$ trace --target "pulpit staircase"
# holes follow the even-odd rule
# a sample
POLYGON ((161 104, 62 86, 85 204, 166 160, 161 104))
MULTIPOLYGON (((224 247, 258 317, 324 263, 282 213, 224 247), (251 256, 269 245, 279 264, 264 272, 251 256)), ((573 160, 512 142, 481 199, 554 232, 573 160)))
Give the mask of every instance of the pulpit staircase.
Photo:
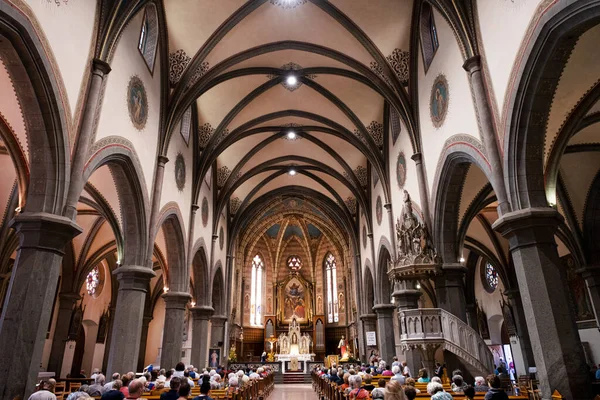
POLYGON ((401 345, 405 348, 434 350, 439 347, 455 355, 465 363, 469 373, 473 375, 480 375, 485 376, 494 370, 494 362, 493 357, 486 343, 477 332, 456 316, 444 310, 437 308, 423 308, 400 311, 401 345))

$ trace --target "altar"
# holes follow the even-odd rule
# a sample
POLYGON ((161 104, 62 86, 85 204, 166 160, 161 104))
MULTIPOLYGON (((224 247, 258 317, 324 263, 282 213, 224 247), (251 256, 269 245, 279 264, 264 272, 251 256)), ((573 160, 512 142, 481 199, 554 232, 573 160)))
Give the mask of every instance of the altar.
POLYGON ((297 320, 297 316, 294 314, 287 333, 280 334, 277 340, 277 345, 279 353, 274 355, 276 360, 282 362, 282 373, 291 372, 302 372, 307 373, 307 361, 313 361, 315 356, 312 352, 312 339, 308 333, 301 334, 300 326, 297 320))

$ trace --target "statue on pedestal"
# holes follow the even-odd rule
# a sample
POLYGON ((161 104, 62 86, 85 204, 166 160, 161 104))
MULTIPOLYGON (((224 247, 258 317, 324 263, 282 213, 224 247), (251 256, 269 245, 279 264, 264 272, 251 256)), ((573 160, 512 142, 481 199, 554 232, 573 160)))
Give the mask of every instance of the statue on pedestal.
POLYGON ((342 358, 341 360, 348 359, 347 342, 344 335, 343 334, 339 343, 338 348, 340 349, 340 353, 342 358))

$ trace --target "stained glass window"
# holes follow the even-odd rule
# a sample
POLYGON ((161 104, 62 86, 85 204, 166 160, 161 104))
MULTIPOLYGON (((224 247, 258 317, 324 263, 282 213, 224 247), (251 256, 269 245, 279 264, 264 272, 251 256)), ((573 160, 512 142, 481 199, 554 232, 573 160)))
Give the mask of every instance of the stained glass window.
POLYGON ((486 289, 490 292, 494 292, 497 287, 499 282, 497 272, 495 268, 492 264, 488 262, 488 263, 485 264, 484 279, 485 278, 486 289))
POLYGON ((99 285, 100 281, 99 280, 99 270, 98 266, 95 266, 88 274, 86 280, 86 285, 87 293, 91 296, 95 296, 97 292, 99 285))
POLYGON ((252 282, 251 289, 251 307, 250 324, 257 326, 262 326, 262 285, 264 270, 264 263, 259 255, 256 255, 253 259, 252 263, 251 282, 252 282))
POLYGON ((300 257, 296 256, 297 255, 293 255, 288 258, 287 263, 289 269, 293 271, 297 271, 301 269, 302 265, 302 261, 301 261, 300 257))
POLYGON ((339 322, 339 308, 337 290, 337 279, 336 262, 335 258, 332 253, 327 253, 325 260, 325 265, 327 285, 327 295, 328 323, 339 322))

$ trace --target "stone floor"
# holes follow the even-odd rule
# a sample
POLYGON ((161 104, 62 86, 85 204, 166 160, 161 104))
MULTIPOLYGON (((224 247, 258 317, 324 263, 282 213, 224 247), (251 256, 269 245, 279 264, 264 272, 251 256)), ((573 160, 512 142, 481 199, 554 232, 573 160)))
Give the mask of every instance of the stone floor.
POLYGON ((290 399, 297 400, 315 400, 317 397, 316 393, 313 390, 311 384, 279 384, 281 385, 276 385, 272 393, 267 400, 286 400, 290 399))

